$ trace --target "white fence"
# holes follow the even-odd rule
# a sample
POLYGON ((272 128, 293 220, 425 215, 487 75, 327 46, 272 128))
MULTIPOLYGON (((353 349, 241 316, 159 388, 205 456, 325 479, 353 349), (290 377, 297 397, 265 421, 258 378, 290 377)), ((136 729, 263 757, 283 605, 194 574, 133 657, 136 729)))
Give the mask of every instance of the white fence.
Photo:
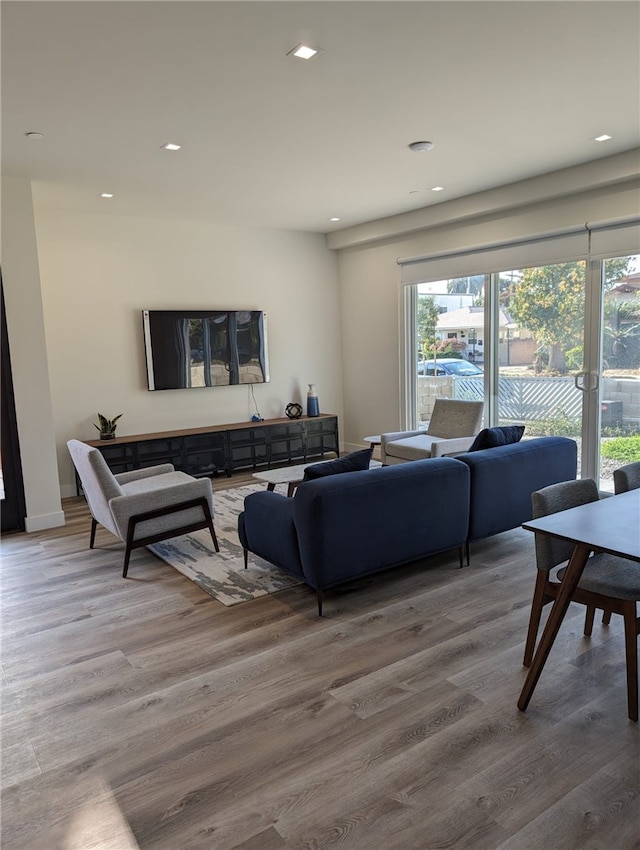
MULTIPOLYGON (((522 377, 501 377, 499 381, 499 417, 501 421, 506 420, 528 422, 551 420, 561 420, 579 424, 582 410, 582 392, 576 388, 573 377, 526 376, 522 377)), ((418 377, 418 411, 420 421, 427 421, 430 417, 434 401, 438 397, 475 400, 484 398, 484 377, 465 377, 443 376, 435 378, 418 377)), ((602 398, 622 403, 622 424, 640 429, 640 379, 630 378, 604 378, 602 398)))

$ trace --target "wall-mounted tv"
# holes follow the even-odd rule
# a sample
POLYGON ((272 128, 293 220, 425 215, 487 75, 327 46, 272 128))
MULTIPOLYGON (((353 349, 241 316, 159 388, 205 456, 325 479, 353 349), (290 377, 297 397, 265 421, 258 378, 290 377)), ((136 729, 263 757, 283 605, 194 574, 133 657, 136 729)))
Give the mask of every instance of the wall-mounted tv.
POLYGON ((257 310, 142 310, 148 385, 149 390, 162 390, 261 383, 270 381, 269 377, 266 312, 257 310))

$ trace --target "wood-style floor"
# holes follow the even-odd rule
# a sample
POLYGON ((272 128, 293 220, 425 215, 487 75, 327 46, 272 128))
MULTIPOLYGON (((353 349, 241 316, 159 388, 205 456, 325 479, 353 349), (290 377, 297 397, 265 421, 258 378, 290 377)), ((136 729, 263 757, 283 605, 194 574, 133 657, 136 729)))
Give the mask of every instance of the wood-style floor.
POLYGON ((127 581, 121 578, 122 545, 100 529, 95 550, 88 550, 89 517, 82 498, 65 501, 66 528, 4 538, 1 570, 3 611, 2 850, 286 850, 434 850, 438 848, 525 850, 623 850, 640 847, 640 729, 627 718, 622 622, 615 616, 610 628, 595 627, 592 640, 582 638, 583 609, 573 605, 526 714, 515 706, 525 676, 521 663, 534 575, 532 535, 519 529, 472 547, 472 565, 459 571, 456 556, 444 556, 381 575, 326 595, 324 619, 317 616, 315 594, 303 586, 227 609, 144 549, 134 552, 127 581))

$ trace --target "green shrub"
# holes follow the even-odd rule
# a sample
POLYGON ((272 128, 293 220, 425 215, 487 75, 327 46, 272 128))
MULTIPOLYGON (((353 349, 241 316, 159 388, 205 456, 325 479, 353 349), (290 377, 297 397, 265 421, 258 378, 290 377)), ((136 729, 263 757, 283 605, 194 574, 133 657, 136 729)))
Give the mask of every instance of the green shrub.
POLYGON ((577 437, 581 435, 581 420, 570 417, 564 410, 560 409, 552 416, 546 419, 540 419, 526 423, 526 434, 529 436, 556 436, 577 437))
POLYGON ((625 463, 640 461, 640 435, 628 437, 619 437, 603 442, 601 448, 601 453, 603 457, 625 463))

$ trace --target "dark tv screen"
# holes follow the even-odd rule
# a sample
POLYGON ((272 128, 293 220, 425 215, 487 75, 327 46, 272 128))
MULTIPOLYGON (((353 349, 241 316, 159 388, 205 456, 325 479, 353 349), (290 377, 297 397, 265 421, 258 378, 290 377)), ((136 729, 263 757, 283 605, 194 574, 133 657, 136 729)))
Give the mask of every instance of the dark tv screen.
POLYGON ((162 390, 260 383, 269 381, 266 313, 258 310, 143 310, 143 322, 148 384, 149 390, 162 390))

